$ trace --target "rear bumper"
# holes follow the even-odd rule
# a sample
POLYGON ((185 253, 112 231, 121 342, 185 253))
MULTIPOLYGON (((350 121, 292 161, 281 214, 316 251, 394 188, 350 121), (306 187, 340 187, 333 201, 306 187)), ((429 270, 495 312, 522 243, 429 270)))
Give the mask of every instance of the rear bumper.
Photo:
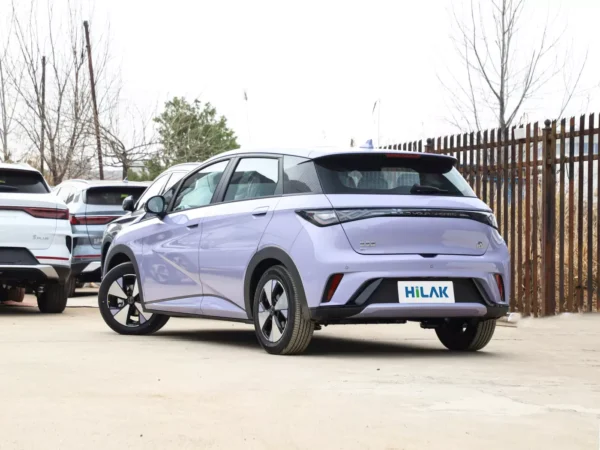
POLYGON ((393 322, 409 320, 422 321, 434 319, 457 318, 497 319, 508 313, 508 305, 499 305, 491 306, 475 303, 433 304, 404 304, 379 303, 363 306, 323 306, 310 309, 311 318, 318 323, 326 324, 345 323, 393 322))
POLYGON ((48 265, 42 264, 40 265, 0 265, 0 281, 7 283, 33 284, 56 283, 64 283, 70 275, 70 267, 62 265, 48 265))
POLYGON ((101 265, 100 258, 96 259, 87 259, 80 261, 74 260, 72 264, 72 275, 82 282, 97 282, 101 281, 101 265))

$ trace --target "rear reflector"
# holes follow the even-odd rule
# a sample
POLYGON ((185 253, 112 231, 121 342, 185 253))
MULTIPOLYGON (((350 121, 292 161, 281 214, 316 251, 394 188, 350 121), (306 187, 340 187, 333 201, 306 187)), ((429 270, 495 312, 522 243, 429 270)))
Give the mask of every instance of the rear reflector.
POLYGON ((500 295, 501 301, 504 302, 505 300, 505 295, 504 290, 503 279, 501 275, 499 274, 495 274, 494 277, 496 281, 497 285, 500 295))
POLYGON ((325 294, 322 302, 325 303, 330 301, 335 293, 343 277, 343 274, 333 274, 330 278, 326 286, 325 294))
POLYGON ((76 216, 70 215, 70 221, 71 225, 104 225, 109 223, 118 218, 119 217, 113 216, 76 216))
POLYGON ((0 209, 5 210, 21 211, 26 213, 34 217, 39 218, 65 220, 69 220, 69 211, 65 209, 35 207, 4 206, 3 206, 0 209))

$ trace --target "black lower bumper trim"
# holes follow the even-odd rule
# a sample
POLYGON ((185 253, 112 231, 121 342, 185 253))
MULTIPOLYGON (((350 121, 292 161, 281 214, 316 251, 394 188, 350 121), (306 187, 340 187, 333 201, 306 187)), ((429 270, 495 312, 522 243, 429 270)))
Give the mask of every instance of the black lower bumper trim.
MULTIPOLYGON (((425 316, 421 318, 409 317, 403 317, 399 315, 396 317, 351 318, 366 308, 366 306, 340 306, 320 307, 310 308, 311 318, 315 322, 324 324, 361 323, 394 323, 405 322, 409 320, 416 321, 427 320, 429 319, 424 311, 425 316)), ((486 306, 486 315, 469 318, 484 320, 500 318, 508 313, 509 309, 507 305, 486 306)), ((451 317, 455 319, 458 317, 451 317)))
POLYGON ((27 267, 8 267, 10 266, 0 268, 0 283, 23 285, 31 286, 52 283, 59 283, 64 284, 68 278, 70 273, 70 268, 61 266, 52 266, 59 278, 50 278, 41 270, 35 266, 27 267))

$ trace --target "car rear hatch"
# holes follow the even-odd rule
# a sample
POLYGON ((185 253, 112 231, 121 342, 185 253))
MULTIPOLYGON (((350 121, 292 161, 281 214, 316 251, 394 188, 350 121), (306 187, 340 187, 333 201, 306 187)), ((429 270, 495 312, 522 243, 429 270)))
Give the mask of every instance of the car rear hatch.
POLYGON ((49 248, 53 241, 58 219, 65 220, 69 217, 65 206, 57 205, 57 198, 50 193, 41 175, 37 172, 21 170, 0 169, 0 247, 22 248, 32 250, 41 250, 49 248))
POLYGON ((454 158, 437 155, 410 153, 372 153, 363 153, 331 155, 317 159, 315 163, 324 192, 329 199, 353 249, 360 254, 420 254, 426 256, 444 254, 477 256, 485 253, 492 235, 494 220, 489 208, 477 198, 470 187, 454 167, 454 158))
POLYGON ((95 248, 100 248, 104 231, 109 223, 126 213, 122 208, 122 203, 125 198, 131 195, 137 198, 144 192, 147 186, 124 186, 94 186, 87 189, 85 197, 85 213, 83 217, 77 216, 72 221, 86 226, 87 232, 91 245, 95 248))

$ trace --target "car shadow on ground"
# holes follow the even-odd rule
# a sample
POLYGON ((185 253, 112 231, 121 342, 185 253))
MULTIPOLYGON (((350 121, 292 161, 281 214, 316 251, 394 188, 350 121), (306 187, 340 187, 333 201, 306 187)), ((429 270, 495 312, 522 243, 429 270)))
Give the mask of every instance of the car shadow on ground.
MULTIPOLYGON (((484 352, 459 353, 451 352, 440 346, 435 348, 428 345, 421 345, 410 342, 393 342, 378 340, 367 341, 345 337, 325 336, 316 333, 304 356, 335 356, 368 357, 378 356, 397 357, 451 357, 490 358, 499 356, 499 354, 484 352)), ((236 330, 189 330, 175 331, 167 330, 161 331, 155 336, 188 342, 197 342, 212 345, 233 346, 241 347, 263 352, 252 329, 246 330, 234 329, 236 330)), ((430 341, 424 339, 423 343, 430 341)))

